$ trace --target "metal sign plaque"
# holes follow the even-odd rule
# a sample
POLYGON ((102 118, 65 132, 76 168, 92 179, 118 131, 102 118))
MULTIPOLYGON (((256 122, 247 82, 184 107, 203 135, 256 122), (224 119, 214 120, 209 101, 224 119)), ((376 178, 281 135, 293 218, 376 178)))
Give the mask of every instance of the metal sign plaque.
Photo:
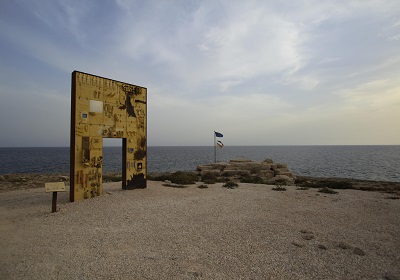
POLYGON ((66 190, 66 188, 64 182, 48 182, 50 183, 45 183, 45 191, 48 192, 65 192, 66 190))

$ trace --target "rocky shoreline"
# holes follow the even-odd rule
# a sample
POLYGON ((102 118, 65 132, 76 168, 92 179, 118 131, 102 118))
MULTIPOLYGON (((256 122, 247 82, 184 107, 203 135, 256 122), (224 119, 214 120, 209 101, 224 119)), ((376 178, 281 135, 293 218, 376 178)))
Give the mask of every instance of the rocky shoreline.
MULTIPOLYGON (((69 185, 69 174, 63 173, 41 174, 35 174, 22 173, 18 174, 0 174, 0 193, 9 191, 29 189, 44 188, 44 184, 47 182, 65 182, 66 185, 69 185)), ((296 175, 296 179, 293 184, 299 186, 305 182, 309 184, 314 184, 316 185, 326 181, 345 182, 352 184, 353 189, 367 191, 376 191, 392 193, 400 196, 400 182, 378 181, 363 180, 348 178, 328 178, 305 176, 296 175)), ((107 182, 120 181, 121 175, 113 173, 107 173, 103 175, 103 182, 107 182)), ((148 173, 149 180, 153 180, 161 175, 168 175, 173 176, 173 172, 168 173, 148 173)), ((194 171, 193 173, 199 173, 194 171)))

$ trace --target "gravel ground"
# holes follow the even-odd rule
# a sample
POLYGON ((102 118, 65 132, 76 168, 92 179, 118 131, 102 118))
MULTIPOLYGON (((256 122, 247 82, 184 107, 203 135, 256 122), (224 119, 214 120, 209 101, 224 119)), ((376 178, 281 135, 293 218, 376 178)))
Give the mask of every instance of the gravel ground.
POLYGON ((203 190, 194 185, 187 188, 172 188, 162 186, 160 182, 149 181, 147 189, 121 191, 121 183, 104 183, 104 195, 98 198, 72 203, 68 202, 69 192, 59 193, 57 213, 51 213, 51 193, 45 193, 43 188, 9 191, 0 193, 0 279, 391 279, 400 279, 400 199, 390 199, 390 194, 378 192, 366 192, 355 190, 339 190, 339 194, 323 194, 314 189, 298 190, 294 187, 287 187, 288 191, 272 191, 273 186, 246 184, 241 183, 237 189, 224 189, 221 184, 213 184, 203 190))

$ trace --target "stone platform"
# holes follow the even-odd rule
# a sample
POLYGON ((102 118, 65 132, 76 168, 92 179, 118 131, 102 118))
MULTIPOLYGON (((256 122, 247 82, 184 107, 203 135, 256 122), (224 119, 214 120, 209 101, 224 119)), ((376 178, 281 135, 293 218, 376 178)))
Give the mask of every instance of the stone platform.
POLYGON ((211 173, 219 177, 225 176, 226 177, 240 178, 241 177, 259 177, 265 181, 269 183, 273 184, 277 181, 286 181, 287 185, 294 184, 295 175, 288 170, 287 164, 275 163, 270 159, 266 159, 261 162, 245 159, 235 159, 228 162, 221 162, 202 165, 197 166, 197 170, 201 176, 207 173, 211 173))

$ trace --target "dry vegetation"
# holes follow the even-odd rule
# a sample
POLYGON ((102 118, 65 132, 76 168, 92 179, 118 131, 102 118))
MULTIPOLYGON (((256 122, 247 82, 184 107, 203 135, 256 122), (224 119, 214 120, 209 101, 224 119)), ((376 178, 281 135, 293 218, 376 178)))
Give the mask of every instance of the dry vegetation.
MULTIPOLYGON (((351 179, 347 178, 321 178, 302 176, 297 176, 295 183, 298 188, 303 190, 311 188, 326 189, 352 189, 364 191, 375 191, 391 193, 395 199, 400 195, 400 182, 375 181, 351 179)), ((15 190, 37 188, 44 187, 44 183, 49 182, 58 182, 62 181, 69 185, 69 174, 62 173, 60 174, 4 174, 0 175, 0 192, 15 190)), ((197 180, 207 184, 211 184, 219 182, 216 176, 208 175, 204 175, 200 177, 194 172, 175 172, 173 173, 164 173, 160 174, 152 173, 148 174, 148 179, 155 181, 163 181, 168 180, 175 184, 186 185, 194 184, 197 180)), ((103 175, 103 182, 116 182, 121 181, 121 174, 108 173, 103 175)), ((257 184, 262 183, 257 181, 250 181, 245 177, 239 182, 246 183, 252 183, 257 184)), ((230 181, 227 177, 225 182, 230 181)))

